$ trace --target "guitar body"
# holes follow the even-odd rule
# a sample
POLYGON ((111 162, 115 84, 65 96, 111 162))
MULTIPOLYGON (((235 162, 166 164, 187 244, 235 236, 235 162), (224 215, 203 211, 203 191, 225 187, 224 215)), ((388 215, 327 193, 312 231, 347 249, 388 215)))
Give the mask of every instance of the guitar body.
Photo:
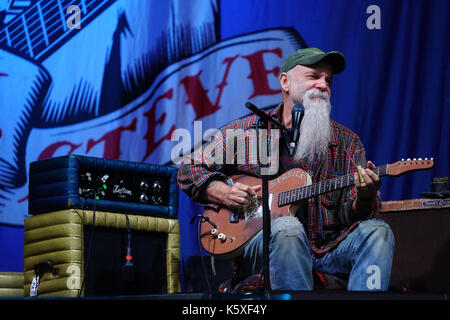
MULTIPOLYGON (((262 200, 260 199, 258 203, 251 207, 244 208, 244 210, 231 210, 225 207, 221 207, 219 211, 206 207, 203 213, 215 227, 209 223, 203 222, 201 226, 201 242, 204 249, 209 253, 216 257, 229 259, 240 254, 246 245, 263 227, 262 206, 262 200), (225 239, 217 236, 219 234, 225 235, 225 239)), ((269 207, 272 220, 282 216, 294 215, 296 208, 304 202, 298 202, 291 205, 278 206, 278 193, 311 184, 311 178, 304 170, 298 168, 287 171, 282 175, 274 179, 269 181, 269 207)), ((233 183, 239 182, 250 186, 261 185, 261 179, 251 176, 242 175, 230 177, 233 183)), ((261 190, 257 197, 261 197, 261 190)))

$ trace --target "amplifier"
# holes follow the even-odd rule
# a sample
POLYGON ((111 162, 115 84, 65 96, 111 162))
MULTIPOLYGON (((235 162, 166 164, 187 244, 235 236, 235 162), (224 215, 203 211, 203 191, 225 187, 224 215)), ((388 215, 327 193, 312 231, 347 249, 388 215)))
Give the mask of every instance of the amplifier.
POLYGON ((96 197, 97 200, 105 200, 120 201, 132 203, 160 205, 167 206, 169 198, 169 181, 163 177, 156 177, 145 173, 140 176, 135 175, 134 173, 113 171, 108 169, 82 168, 79 173, 78 180, 78 194, 83 197, 90 198, 96 197))
POLYGON ((95 208, 112 212, 123 212, 134 214, 157 216, 168 218, 177 218, 178 194, 178 188, 176 180, 177 169, 173 167, 126 161, 89 157, 77 155, 70 155, 38 161, 30 163, 29 182, 29 214, 34 215, 52 211, 72 208, 91 209, 95 208))

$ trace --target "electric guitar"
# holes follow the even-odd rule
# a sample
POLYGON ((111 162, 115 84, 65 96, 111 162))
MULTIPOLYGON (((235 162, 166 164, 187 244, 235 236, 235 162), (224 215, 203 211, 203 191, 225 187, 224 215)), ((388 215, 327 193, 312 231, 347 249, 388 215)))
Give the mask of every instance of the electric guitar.
MULTIPOLYGON (((202 246, 210 254, 220 258, 231 258, 239 255, 245 246, 262 228, 262 204, 261 191, 244 209, 232 210, 226 207, 220 207, 218 211, 209 207, 205 207, 200 232, 202 246)), ((354 185, 354 174, 349 174, 312 184, 310 176, 303 169, 296 168, 288 171, 276 178, 269 181, 269 204, 270 215, 272 220, 282 216, 294 215, 298 207, 310 198, 322 194, 354 185)), ((408 159, 384 165, 371 170, 379 176, 398 176, 410 171, 420 170, 432 168, 434 164, 433 158, 424 160, 420 159, 408 159)), ((239 175, 229 178, 230 183, 239 182, 251 186, 261 184, 261 179, 251 176, 239 175)))

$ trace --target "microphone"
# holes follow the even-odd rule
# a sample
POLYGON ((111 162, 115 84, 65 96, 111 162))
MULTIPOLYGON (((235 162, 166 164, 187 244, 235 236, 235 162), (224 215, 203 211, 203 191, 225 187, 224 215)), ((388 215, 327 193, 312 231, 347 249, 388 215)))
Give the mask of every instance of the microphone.
POLYGON ((304 106, 300 104, 295 104, 292 109, 292 125, 290 138, 289 145, 289 152, 290 156, 294 155, 296 145, 299 139, 300 133, 300 126, 302 119, 304 115, 304 106))

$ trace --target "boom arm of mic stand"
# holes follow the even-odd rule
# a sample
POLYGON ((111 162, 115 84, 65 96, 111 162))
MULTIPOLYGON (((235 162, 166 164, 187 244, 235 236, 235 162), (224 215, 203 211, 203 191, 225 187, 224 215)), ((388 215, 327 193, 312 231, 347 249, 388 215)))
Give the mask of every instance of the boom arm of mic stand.
POLYGON ((253 103, 247 102, 246 107, 260 117, 260 119, 264 121, 266 123, 272 122, 274 125, 282 130, 284 134, 290 134, 290 130, 283 125, 282 123, 254 105, 253 103))

